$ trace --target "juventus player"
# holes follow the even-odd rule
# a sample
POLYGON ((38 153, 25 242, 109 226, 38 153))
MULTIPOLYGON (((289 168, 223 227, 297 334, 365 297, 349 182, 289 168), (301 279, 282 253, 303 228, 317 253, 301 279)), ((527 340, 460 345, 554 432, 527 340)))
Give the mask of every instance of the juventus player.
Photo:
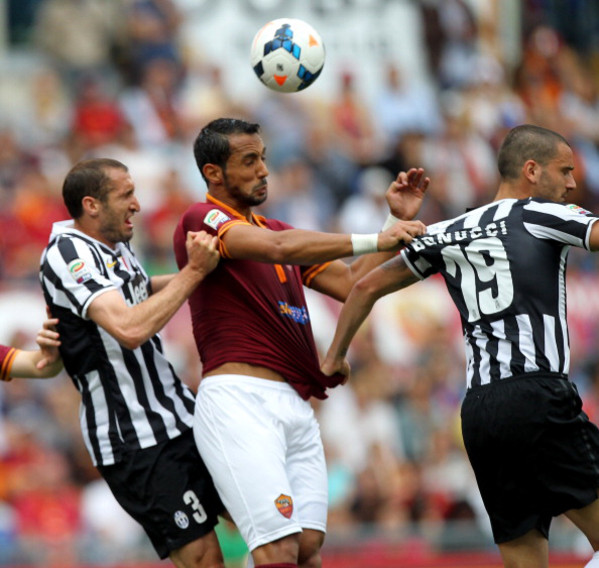
POLYGON ((349 376, 349 364, 345 359, 350 341, 378 298, 440 272, 461 315, 467 355, 467 390, 461 412, 464 443, 506 568, 548 566, 548 534, 552 517, 564 513, 586 536, 596 553, 586 567, 599 567, 599 500, 599 431, 584 413, 575 385, 568 380, 570 358, 566 313, 565 269, 568 250, 572 246, 599 251, 599 217, 567 201, 569 192, 575 189, 573 153, 567 141, 555 132, 532 125, 521 125, 509 131, 498 153, 500 186, 493 202, 452 219, 429 226, 426 235, 413 240, 401 254, 369 273, 356 284, 343 307, 333 341, 322 365, 324 374, 342 373, 349 376))
POLYGON ((140 210, 132 179, 125 165, 111 159, 93 159, 76 164, 67 175, 63 185, 63 199, 73 220, 55 224, 49 243, 42 256, 40 277, 44 294, 52 315, 59 319, 58 328, 62 342, 60 349, 65 368, 81 395, 81 428, 90 456, 122 507, 143 526, 160 557, 169 557, 177 568, 224 568, 223 558, 213 529, 222 506, 194 443, 192 432, 194 397, 190 389, 182 383, 165 357, 158 333, 202 280, 218 263, 215 239, 203 232, 185 234, 185 246, 190 262, 178 274, 148 277, 128 243, 133 234, 132 216, 140 210))

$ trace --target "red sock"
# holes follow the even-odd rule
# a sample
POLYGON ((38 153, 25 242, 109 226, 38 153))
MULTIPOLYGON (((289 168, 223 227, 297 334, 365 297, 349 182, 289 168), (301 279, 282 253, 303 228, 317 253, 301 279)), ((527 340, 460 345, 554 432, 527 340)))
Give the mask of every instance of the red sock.
POLYGON ((255 567, 253 568, 298 568, 298 565, 295 563, 276 563, 272 564, 267 564, 255 565, 255 567))

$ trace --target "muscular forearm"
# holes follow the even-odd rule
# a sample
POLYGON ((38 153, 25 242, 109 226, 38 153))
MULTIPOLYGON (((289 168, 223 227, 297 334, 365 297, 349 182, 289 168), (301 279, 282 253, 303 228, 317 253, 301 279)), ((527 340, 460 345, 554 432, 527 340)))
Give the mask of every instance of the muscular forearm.
POLYGON ((130 349, 135 349, 161 330, 187 299, 202 279, 203 274, 187 266, 178 273, 172 277, 162 289, 142 302, 131 307, 127 306, 118 292, 112 292, 101 295, 92 303, 89 309, 89 317, 104 328, 124 346, 130 349))
POLYGON ((256 231, 247 238, 242 235, 235 235, 234 239, 226 239, 225 244, 229 252, 234 258, 251 260, 276 264, 315 264, 346 257, 350 257, 354 254, 350 235, 342 234, 316 232, 297 229, 289 229, 282 231, 256 231))

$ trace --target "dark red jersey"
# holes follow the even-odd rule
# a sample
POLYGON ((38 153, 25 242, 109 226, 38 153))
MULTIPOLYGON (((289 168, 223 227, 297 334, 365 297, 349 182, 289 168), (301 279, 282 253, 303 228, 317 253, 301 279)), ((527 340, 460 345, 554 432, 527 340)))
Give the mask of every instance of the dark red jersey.
POLYGON ((2 345, 0 345, 0 380, 7 381, 11 379, 10 373, 17 351, 15 348, 2 345))
MULTIPOLYGON (((270 368, 285 378, 305 400, 312 396, 321 399, 326 398, 325 389, 339 384, 341 376, 328 377, 321 372, 316 348, 303 289, 328 263, 310 266, 278 265, 246 260, 231 259, 222 240, 220 246, 221 260, 215 270, 204 279, 189 299, 194 335, 205 373, 227 362, 239 362, 270 368)), ((187 231, 204 231, 221 237, 235 224, 248 222, 245 218, 231 208, 208 195, 209 202, 195 204, 188 209, 179 222, 174 237, 175 256, 180 269, 187 263, 185 240, 187 231)), ((283 222, 254 215, 254 224, 276 231, 293 228, 283 222)))

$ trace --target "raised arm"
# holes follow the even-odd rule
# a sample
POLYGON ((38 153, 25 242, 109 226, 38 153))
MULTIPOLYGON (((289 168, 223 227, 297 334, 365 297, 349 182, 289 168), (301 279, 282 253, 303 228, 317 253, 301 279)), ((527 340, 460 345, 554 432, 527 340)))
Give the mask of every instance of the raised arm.
POLYGON ((88 316, 106 330, 126 348, 135 349, 161 330, 186 300, 203 278, 215 268, 219 259, 217 248, 217 238, 202 231, 187 233, 186 248, 189 261, 180 271, 169 279, 159 279, 158 291, 142 302, 133 306, 128 306, 120 293, 115 290, 99 295, 91 304, 88 310, 88 316))
POLYGON ((416 282, 418 279, 408 267, 400 256, 397 256, 376 268, 359 280, 351 290, 341 311, 333 341, 321 366, 323 373, 329 376, 339 373, 348 377, 350 369, 346 356, 351 342, 363 322, 371 311, 374 304, 379 298, 416 282))

